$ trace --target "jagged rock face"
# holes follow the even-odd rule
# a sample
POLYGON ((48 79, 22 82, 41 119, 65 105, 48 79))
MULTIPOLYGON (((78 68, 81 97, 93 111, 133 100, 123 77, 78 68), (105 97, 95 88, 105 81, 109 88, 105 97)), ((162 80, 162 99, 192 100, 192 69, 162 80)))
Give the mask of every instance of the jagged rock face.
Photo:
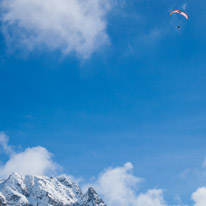
POLYGON ((30 175, 22 176, 16 173, 14 173, 9 176, 9 178, 5 180, 0 182, 0 206, 107 206, 99 197, 93 188, 89 188, 87 192, 83 194, 79 186, 73 182, 67 177, 61 177, 53 178, 55 177, 33 176, 30 175))
POLYGON ((82 206, 97 206, 95 205, 101 206, 105 206, 105 204, 102 199, 100 199, 96 192, 93 188, 89 188, 87 192, 84 196, 83 198, 83 202, 82 206))

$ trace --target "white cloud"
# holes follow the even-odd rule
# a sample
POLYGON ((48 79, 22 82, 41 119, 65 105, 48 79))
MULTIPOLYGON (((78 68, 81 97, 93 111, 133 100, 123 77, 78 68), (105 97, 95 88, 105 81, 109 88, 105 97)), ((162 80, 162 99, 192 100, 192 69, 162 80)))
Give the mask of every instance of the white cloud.
POLYGON ((200 188, 198 188, 192 195, 192 199, 195 203, 194 206, 205 206, 206 204, 206 188, 204 187, 200 188))
POLYGON ((89 185, 94 187, 97 192, 102 196, 106 203, 107 204, 111 206, 138 206, 164 206, 166 205, 163 199, 162 194, 162 190, 155 189, 147 191, 146 193, 142 193, 138 194, 137 191, 139 185, 142 180, 141 178, 137 177, 132 174, 133 165, 130 163, 126 163, 123 167, 109 168, 104 171, 98 178, 96 182, 89 185))
POLYGON ((15 44, 19 47, 25 47, 29 50, 33 50, 36 48, 40 48, 45 47, 51 50, 59 50, 66 55, 70 53, 75 53, 84 58, 88 57, 100 46, 108 42, 108 36, 106 32, 106 15, 110 7, 108 0, 33 0, 3 0, 1 4, 1 8, 3 12, 1 18, 3 25, 2 30, 8 42, 13 45, 15 44))
MULTIPOLYGON (((0 177, 3 178, 8 177, 12 172, 16 172, 22 175, 30 174, 33 175, 46 175, 52 173, 54 173, 57 169, 58 168, 57 164, 53 162, 52 158, 52 154, 48 152, 45 148, 39 146, 37 147, 27 148, 26 150, 22 152, 16 153, 12 150, 10 154, 11 154, 10 158, 9 159, 5 164, 0 166, 0 177)), ((8 137, 3 133, 1 133, 0 143, 3 147, 4 151, 8 154, 8 148, 12 147, 8 145, 8 137)), ((10 153, 10 149, 9 150, 10 153)))
POLYGON ((140 206, 166 206, 166 204, 163 198, 163 191, 159 189, 151 189, 153 190, 148 190, 147 192, 143 194, 139 194, 137 197, 136 204, 130 204, 133 206, 137 205, 140 206))
POLYGON ((0 132, 0 145, 3 149, 4 153, 5 153, 10 156, 14 154, 14 152, 11 146, 8 145, 8 137, 4 134, 6 133, 0 132))
POLYGON ((186 3, 182 5, 183 10, 186 10, 187 6, 187 4, 186 3))

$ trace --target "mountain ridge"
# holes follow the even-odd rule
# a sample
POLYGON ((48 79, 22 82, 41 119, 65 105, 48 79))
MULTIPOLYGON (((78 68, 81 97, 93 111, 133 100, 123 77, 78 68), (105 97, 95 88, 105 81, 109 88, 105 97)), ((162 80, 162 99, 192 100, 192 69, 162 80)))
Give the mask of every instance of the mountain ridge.
POLYGON ((38 176, 32 175, 26 175, 24 176, 17 173, 12 173, 8 178, 0 181, 0 206, 107 206, 104 202, 98 195, 92 187, 88 188, 87 192, 84 195, 81 189, 76 183, 71 181, 68 177, 64 176, 56 177, 38 176))

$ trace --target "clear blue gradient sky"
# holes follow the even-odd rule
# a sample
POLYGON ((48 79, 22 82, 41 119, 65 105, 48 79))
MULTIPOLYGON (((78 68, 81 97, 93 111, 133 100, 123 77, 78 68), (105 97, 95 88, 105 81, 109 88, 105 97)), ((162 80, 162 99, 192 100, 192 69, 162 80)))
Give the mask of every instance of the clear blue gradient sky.
MULTIPOLYGON (((175 1, 171 0, 144 0, 136 1, 132 0, 115 4, 107 15, 107 32, 110 42, 85 60, 72 54, 63 57, 59 51, 35 50, 25 55, 24 48, 21 48, 21 52, 8 50, 5 38, 1 33, 0 46, 0 129, 10 136, 10 144, 19 145, 23 148, 32 147, 40 145, 48 149, 54 156, 54 160, 63 166, 63 173, 89 178, 98 174, 106 167, 121 165, 129 161, 134 165, 134 174, 145 179, 142 190, 155 187, 165 189, 165 199, 172 203, 178 194, 185 203, 190 203, 190 196, 198 187, 206 185, 206 179, 203 171, 202 164, 206 155, 206 68, 206 2, 202 0, 175 1), (189 15, 188 21, 181 16, 169 16, 169 12, 173 9, 181 9, 186 3, 186 11, 189 15), (200 171, 201 175, 197 176, 195 171, 200 171), (182 175, 185 171, 191 171, 186 175, 182 175), (175 27, 180 24, 181 31, 175 27)), ((1 162, 7 161, 2 153, 1 162)))

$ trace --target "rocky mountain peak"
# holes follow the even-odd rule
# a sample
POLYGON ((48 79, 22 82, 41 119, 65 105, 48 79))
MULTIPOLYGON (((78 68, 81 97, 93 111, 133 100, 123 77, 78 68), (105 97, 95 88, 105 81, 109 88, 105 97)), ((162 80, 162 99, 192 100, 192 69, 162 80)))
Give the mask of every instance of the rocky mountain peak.
MULTIPOLYGON (((103 201, 98 195, 95 190, 91 187, 90 187, 84 196, 83 200, 85 200, 82 202, 86 202, 88 206, 98 205, 99 206, 105 206, 105 203, 103 201)), ((85 204, 84 206, 86 206, 85 204)))

